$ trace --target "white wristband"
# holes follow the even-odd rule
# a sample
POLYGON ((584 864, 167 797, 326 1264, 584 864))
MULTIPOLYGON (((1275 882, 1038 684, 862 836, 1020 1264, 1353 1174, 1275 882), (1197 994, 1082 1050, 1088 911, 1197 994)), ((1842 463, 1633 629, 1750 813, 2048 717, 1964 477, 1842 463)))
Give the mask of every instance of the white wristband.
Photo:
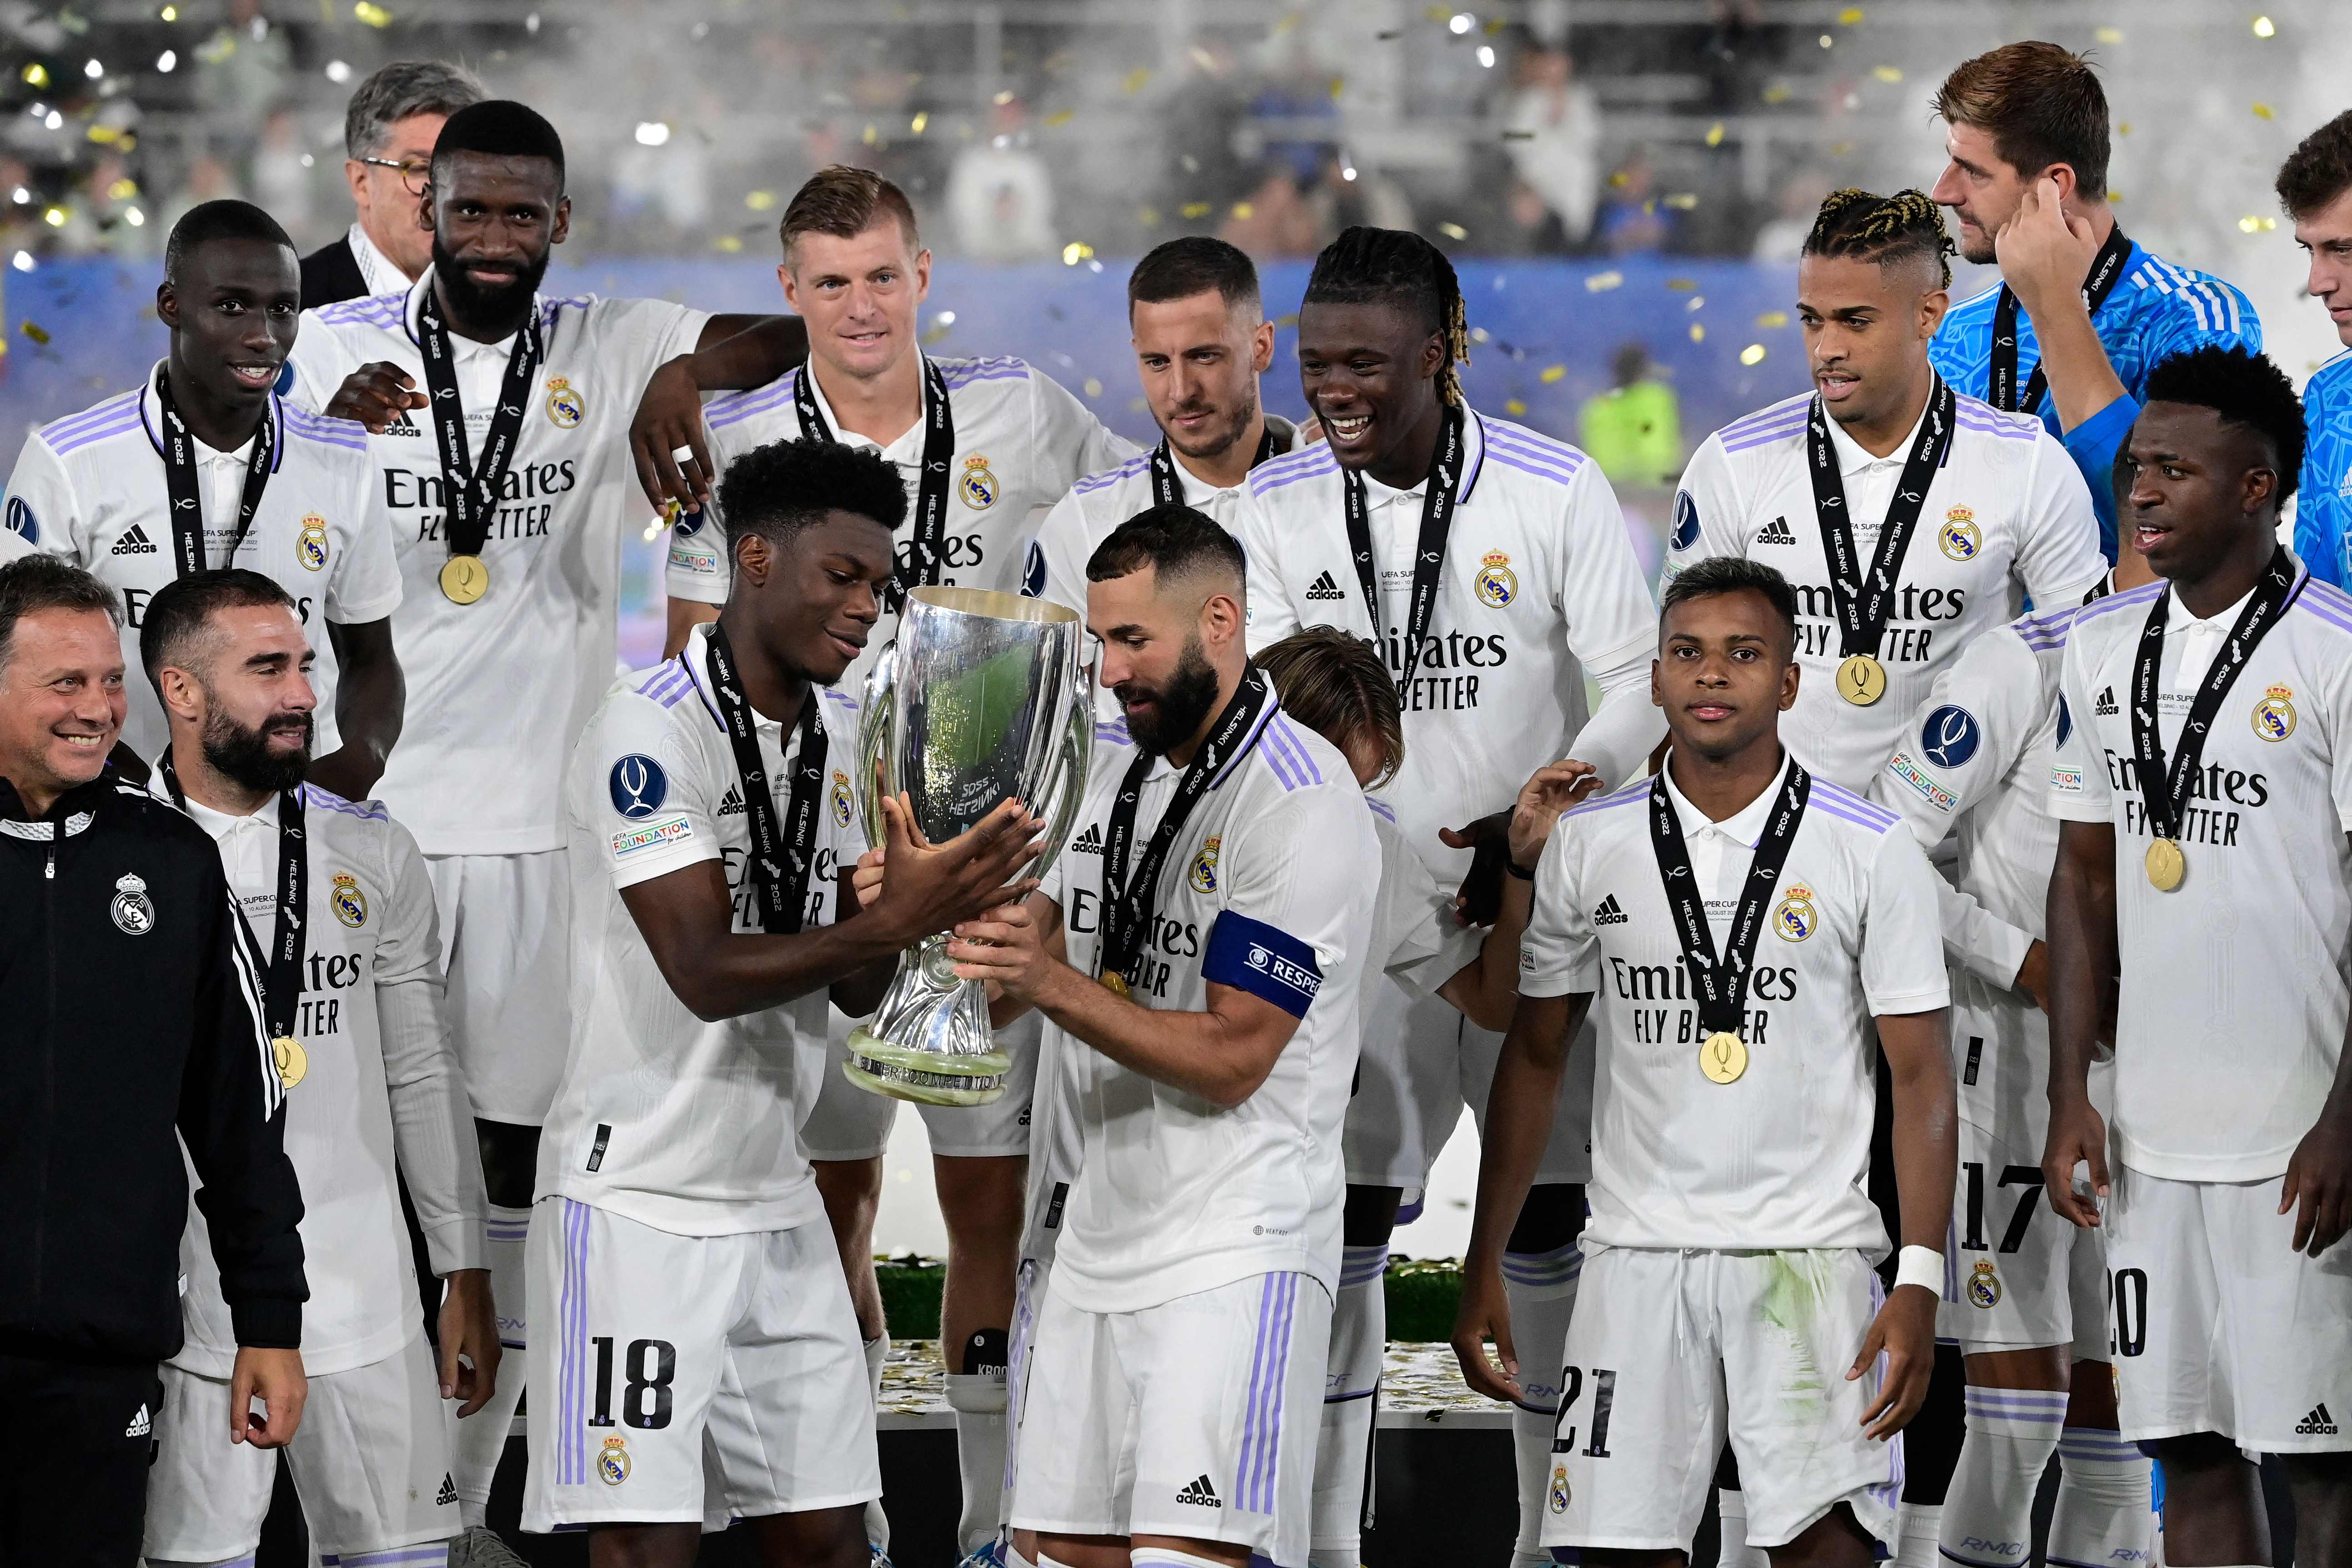
POLYGON ((1923 1287, 1939 1298, 1943 1295, 1946 1269, 1943 1255, 1936 1249, 1916 1246, 1906 1246, 1901 1248, 1895 1280, 1896 1287, 1910 1285, 1923 1287))

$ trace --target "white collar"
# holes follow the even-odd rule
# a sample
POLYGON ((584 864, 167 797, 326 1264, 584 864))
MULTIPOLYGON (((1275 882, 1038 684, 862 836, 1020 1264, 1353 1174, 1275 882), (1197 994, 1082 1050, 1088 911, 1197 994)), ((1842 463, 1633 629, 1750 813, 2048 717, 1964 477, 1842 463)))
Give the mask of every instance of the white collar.
POLYGON ((1891 465, 1898 468, 1906 462, 1934 399, 1931 392, 1930 398, 1902 440, 1885 457, 1876 457, 1859 445, 1834 418, 1825 418, 1832 446, 1837 452, 1841 476, 1851 476, 1875 465, 1891 465))
POLYGON ((1786 780, 1790 759, 1783 746, 1783 762, 1771 781, 1750 803, 1731 816, 1717 823, 1691 803, 1676 786, 1669 769, 1662 764, 1660 772, 1685 840, 1704 829, 1711 829, 1753 850, 1786 780))
POLYGON ((860 433, 845 429, 824 391, 813 357, 804 363, 799 374, 807 379, 819 411, 836 441, 890 456, 903 447, 909 460, 919 461, 921 441, 926 426, 929 390, 928 361, 919 349, 917 369, 919 410, 912 425, 886 445, 860 433))
MULTIPOLYGON (((142 384, 139 407, 142 422, 159 458, 164 452, 163 438, 163 422, 156 387, 158 374, 168 362, 161 359, 150 370, 142 384)), ((241 466, 250 461, 254 437, 231 452, 221 452, 210 447, 191 432, 199 465, 231 458, 241 466)), ((273 447, 272 473, 283 459, 284 442, 280 419, 279 437, 273 447)), ((265 418, 279 418, 278 397, 274 391, 265 409, 265 418)))
POLYGON ((371 296, 406 291, 414 280, 377 246, 358 221, 354 221, 347 234, 346 242, 371 296))
POLYGON ((2166 592, 2169 601, 2167 616, 2166 634, 2192 629, 2216 636, 2226 636, 2252 596, 2254 590, 2251 589, 2238 600, 2209 617, 2199 617, 2188 611, 2177 590, 2168 584, 2166 592))
POLYGON ((256 812, 241 816, 219 811, 190 797, 184 803, 184 811, 216 841, 226 839, 230 834, 253 827, 263 828, 274 835, 278 831, 279 814, 279 795, 274 791, 256 812))
MULTIPOLYGON (((1483 469, 1485 434, 1483 418, 1474 410, 1465 409, 1463 467, 1465 471, 1456 504, 1465 504, 1469 500, 1483 469)), ((1365 484, 1368 509, 1389 502, 1421 498, 1426 489, 1427 475, 1404 489, 1391 489, 1365 471, 1361 476, 1365 484)))

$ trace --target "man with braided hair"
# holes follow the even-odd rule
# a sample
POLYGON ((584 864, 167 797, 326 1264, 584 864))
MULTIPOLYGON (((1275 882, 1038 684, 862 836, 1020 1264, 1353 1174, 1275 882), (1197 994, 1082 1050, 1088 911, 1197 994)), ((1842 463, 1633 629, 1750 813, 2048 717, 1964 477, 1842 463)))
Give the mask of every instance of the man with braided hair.
MULTIPOLYGON (((1328 439, 1256 468, 1234 526, 1249 560, 1250 647, 1255 651, 1307 625, 1330 624, 1372 641, 1397 685, 1407 747, 1390 796, 1407 841, 1447 884, 1469 870, 1477 844, 1499 874, 1508 809, 1536 770, 1557 760, 1606 785, 1637 775, 1664 730, 1647 692, 1656 615, 1607 479, 1580 449, 1466 407, 1457 375, 1468 344, 1463 301, 1451 263, 1412 233, 1352 226, 1318 257, 1299 314, 1302 389, 1328 439), (1603 700, 1587 722, 1585 674, 1598 679, 1603 700)), ((1501 1037, 1471 1025, 1441 1000, 1386 991, 1367 1002, 1363 1071, 1349 1120, 1346 1248, 1378 1268, 1405 1189, 1418 1189, 1467 1100, 1483 1121, 1501 1037)), ((1521 1506, 1517 1561, 1548 1562, 1538 1544, 1558 1369, 1574 1296, 1588 1157, 1591 1052, 1568 1077, 1535 1188, 1508 1242, 1505 1269, 1528 1375, 1513 1421, 1521 1506)), ((1349 1290, 1339 1310, 1378 1311, 1381 1293, 1349 1290)), ((1378 1323, 1356 1337, 1377 1344, 1378 1323)))
MULTIPOLYGON (((2031 416, 2002 413, 1949 385, 1932 368, 1928 352, 1948 303, 1951 245, 1935 203, 1916 189, 1887 196, 1846 188, 1825 200, 1801 255, 1797 304, 1816 390, 1736 420, 1703 442, 1685 471, 1676 502, 1665 570, 1669 579, 1697 560, 1730 554, 1772 564, 1793 584, 1800 608, 1798 658, 1805 676, 1782 730, 1790 747, 1822 777, 1864 793, 1911 732, 1909 717, 1969 642, 2020 615, 2025 595, 2044 608, 2078 604, 2104 575, 2095 517, 2083 477, 2056 438, 2031 416)), ((1958 1447, 1957 1366, 1946 1366, 1926 1415, 1913 1429, 1899 1560, 1934 1564, 1944 1489, 1958 1447)), ((2044 994, 2045 954, 2037 942, 2002 981, 2038 1000, 2044 994)), ((1738 1563, 1745 1500, 1726 1489, 1725 1563, 1738 1563)), ((1980 744, 1981 720, 1961 710, 1943 759, 1980 744)), ((1910 784, 1948 816, 1954 804, 1922 773, 1910 784)), ((1948 953, 1965 963, 1969 932, 1948 932, 1948 953)))

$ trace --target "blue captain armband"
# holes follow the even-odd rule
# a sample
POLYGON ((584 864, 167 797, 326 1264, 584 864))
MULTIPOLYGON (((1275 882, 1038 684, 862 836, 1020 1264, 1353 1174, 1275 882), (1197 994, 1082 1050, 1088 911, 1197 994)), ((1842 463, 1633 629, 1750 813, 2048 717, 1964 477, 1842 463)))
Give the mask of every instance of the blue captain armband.
POLYGON ((1323 979, 1312 947, 1282 931, 1229 910, 1219 915, 1212 930, 1203 962, 1203 974, 1206 981, 1247 992, 1302 1018, 1319 990, 1323 979))

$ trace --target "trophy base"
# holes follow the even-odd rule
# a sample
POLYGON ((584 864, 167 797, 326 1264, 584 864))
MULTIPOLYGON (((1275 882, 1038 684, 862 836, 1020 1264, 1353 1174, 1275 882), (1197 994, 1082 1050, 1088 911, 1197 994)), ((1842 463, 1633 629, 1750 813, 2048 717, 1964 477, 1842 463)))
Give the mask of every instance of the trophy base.
POLYGON ((880 1039, 861 1025, 850 1034, 843 1071, 846 1079, 867 1091, 916 1103, 949 1106, 975 1106, 992 1102, 1003 1096, 1011 1068, 1010 1054, 1000 1050, 979 1055, 949 1055, 911 1049, 880 1039))

